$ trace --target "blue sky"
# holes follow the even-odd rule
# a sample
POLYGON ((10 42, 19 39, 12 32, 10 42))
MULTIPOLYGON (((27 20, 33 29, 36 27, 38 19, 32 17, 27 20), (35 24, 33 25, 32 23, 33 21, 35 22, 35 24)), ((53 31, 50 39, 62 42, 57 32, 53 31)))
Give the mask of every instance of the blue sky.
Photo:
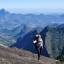
POLYGON ((25 12, 26 11, 32 11, 35 12, 33 11, 37 12, 35 11, 39 12, 44 11, 42 12, 47 11, 55 11, 53 12, 57 11, 60 12, 64 10, 64 0, 0 0, 0 9, 3 8, 8 9, 6 10, 11 10, 16 11, 14 10, 18 11, 21 10, 25 12))

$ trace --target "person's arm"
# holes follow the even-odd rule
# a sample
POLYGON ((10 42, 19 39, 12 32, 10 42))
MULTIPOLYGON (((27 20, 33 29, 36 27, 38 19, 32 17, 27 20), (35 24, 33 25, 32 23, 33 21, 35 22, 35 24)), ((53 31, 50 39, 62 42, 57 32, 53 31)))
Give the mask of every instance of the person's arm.
POLYGON ((35 40, 33 41, 34 45, 37 41, 35 40))

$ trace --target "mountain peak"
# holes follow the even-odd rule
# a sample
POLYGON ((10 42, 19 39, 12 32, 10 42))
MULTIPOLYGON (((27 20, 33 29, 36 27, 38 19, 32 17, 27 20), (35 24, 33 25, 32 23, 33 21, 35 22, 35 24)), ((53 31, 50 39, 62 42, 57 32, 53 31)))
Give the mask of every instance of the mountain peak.
POLYGON ((4 16, 2 15, 9 13, 9 12, 4 9, 0 9, 0 15, 4 16))

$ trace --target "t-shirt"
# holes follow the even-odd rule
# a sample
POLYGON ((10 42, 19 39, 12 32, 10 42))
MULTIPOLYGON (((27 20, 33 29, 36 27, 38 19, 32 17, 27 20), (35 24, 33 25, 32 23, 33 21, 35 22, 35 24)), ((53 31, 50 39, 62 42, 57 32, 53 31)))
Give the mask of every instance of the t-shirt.
POLYGON ((36 37, 37 38, 39 39, 35 39, 33 42, 35 45, 35 43, 40 44, 38 45, 43 46, 43 41, 41 37, 42 36, 37 34, 36 37), (37 42, 38 40, 38 43, 37 42))

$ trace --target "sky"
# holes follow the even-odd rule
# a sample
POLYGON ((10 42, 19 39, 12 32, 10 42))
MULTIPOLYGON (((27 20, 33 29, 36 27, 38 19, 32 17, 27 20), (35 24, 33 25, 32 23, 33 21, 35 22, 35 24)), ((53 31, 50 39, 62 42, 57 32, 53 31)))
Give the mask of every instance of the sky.
POLYGON ((64 12, 64 0, 0 0, 0 9, 4 8, 5 9, 10 11, 23 12, 64 12))

